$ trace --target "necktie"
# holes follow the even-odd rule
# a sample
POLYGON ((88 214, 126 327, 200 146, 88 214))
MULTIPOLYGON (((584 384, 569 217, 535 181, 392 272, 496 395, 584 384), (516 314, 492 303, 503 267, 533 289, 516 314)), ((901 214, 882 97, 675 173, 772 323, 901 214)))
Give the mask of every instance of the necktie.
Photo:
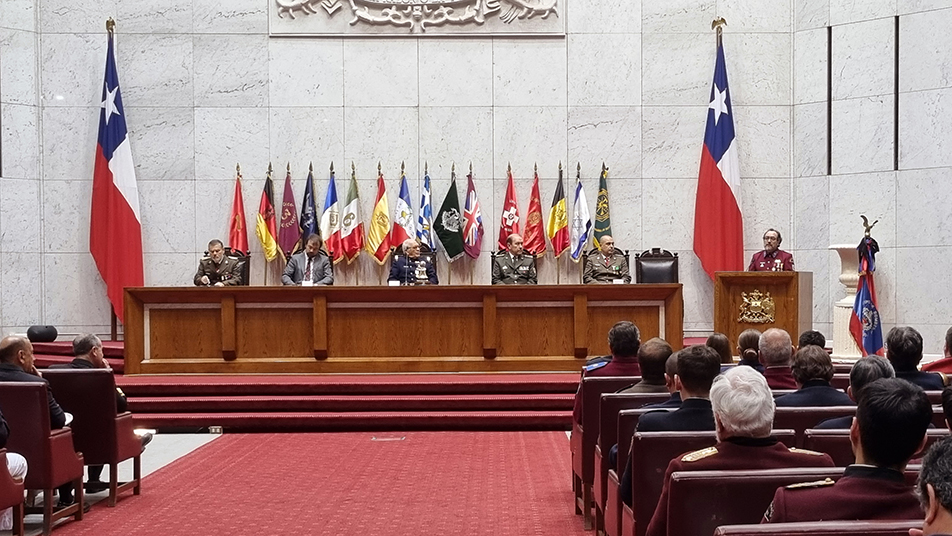
POLYGON ((309 281, 312 279, 312 274, 311 270, 312 266, 312 259, 308 258, 307 262, 304 276, 304 280, 309 281))

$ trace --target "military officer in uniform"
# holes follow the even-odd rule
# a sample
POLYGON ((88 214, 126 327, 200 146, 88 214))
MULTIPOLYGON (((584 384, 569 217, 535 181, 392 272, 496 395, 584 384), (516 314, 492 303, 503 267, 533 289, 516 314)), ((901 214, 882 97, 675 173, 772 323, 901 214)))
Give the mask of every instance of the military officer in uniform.
POLYGON ((926 431, 932 419, 932 407, 926 394, 920 387, 899 378, 879 379, 865 387, 850 429, 850 439, 857 462, 846 468, 842 477, 838 481, 826 480, 778 488, 763 520, 772 523, 841 520, 898 520, 921 519, 922 513, 914 488, 905 482, 903 473, 908 462, 926 443, 926 431))
POLYGON ((523 238, 518 234, 513 233, 507 239, 507 252, 495 256, 492 275, 492 284, 537 284, 537 276, 535 266, 535 259, 530 255, 523 254, 523 238))
POLYGON ((789 449, 770 434, 774 416, 774 403, 772 394, 763 376, 749 367, 735 367, 715 378, 709 394, 714 415, 717 443, 713 446, 674 458, 667 466, 662 494, 646 531, 646 536, 667 536, 667 524, 669 490, 672 473, 682 471, 711 470, 770 469, 793 467, 833 467, 833 460, 826 454, 798 449, 789 449))
POLYGON ((194 278, 194 285, 199 286, 226 286, 238 285, 242 284, 239 263, 233 258, 225 256, 222 240, 214 239, 208 243, 208 256, 202 258, 194 278))
POLYGON ((778 230, 770 228, 763 234, 764 250, 753 255, 747 271, 795 271, 793 255, 778 248, 783 240, 778 230))
POLYGON ((402 285, 415 285, 428 284, 435 285, 439 284, 437 273, 435 268, 430 260, 420 255, 421 245, 417 240, 409 238, 402 243, 404 256, 397 258, 392 264, 388 280, 398 282, 402 285))
POLYGON ((627 259, 615 250, 614 241, 611 236, 605 235, 599 241, 599 251, 588 256, 584 267, 583 280, 584 284, 597 283, 612 283, 620 279, 626 283, 631 283, 627 259))
POLYGON ((947 536, 952 534, 952 487, 948 486, 952 479, 952 437, 946 437, 933 444, 923 459, 917 485, 918 494, 925 514, 922 530, 909 533, 921 536, 947 536))

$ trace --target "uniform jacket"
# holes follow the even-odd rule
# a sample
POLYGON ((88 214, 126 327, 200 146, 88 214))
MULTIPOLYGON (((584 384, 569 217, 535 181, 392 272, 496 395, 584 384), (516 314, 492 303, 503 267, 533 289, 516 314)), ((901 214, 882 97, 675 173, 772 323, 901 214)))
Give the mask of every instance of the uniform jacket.
POLYGON ((793 467, 834 467, 832 459, 826 454, 796 449, 789 449, 775 438, 759 438, 733 437, 719 442, 714 446, 677 457, 670 461, 666 470, 663 489, 658 504, 647 528, 646 536, 667 536, 667 508, 671 476, 674 472, 698 470, 744 470, 771 469, 793 467))
POLYGON ((514 257, 507 252, 502 252, 494 257, 492 276, 492 284, 537 284, 537 277, 535 265, 535 259, 530 255, 522 254, 514 257))
POLYGON ((912 486, 906 484, 903 473, 894 470, 863 465, 850 465, 845 469, 844 474, 835 484, 830 481, 821 481, 811 485, 796 485, 778 489, 770 506, 764 516, 763 522, 775 523, 792 522, 844 520, 905 520, 922 518, 921 506, 912 486))
POLYGON ((944 382, 943 378, 939 373, 931 372, 909 371, 902 371, 896 370, 896 377, 906 380, 919 386, 925 390, 940 390, 944 389, 944 382))
POLYGON ((682 400, 681 399, 680 393, 681 392, 677 391, 673 393, 672 392, 670 397, 667 401, 660 403, 653 404, 649 404, 644 406, 646 408, 677 408, 681 407, 682 400))
MULTIPOLYGON (((640 365, 636 358, 614 358, 610 361, 606 362, 598 362, 588 366, 582 371, 582 377, 603 376, 603 377, 614 376, 638 376, 641 374, 640 365)), ((580 390, 576 394, 574 404, 573 415, 575 422, 580 422, 581 416, 581 399, 580 390)))
POLYGON ((940 372, 946 374, 952 374, 952 357, 948 357, 939 359, 929 363, 922 365, 921 370, 931 372, 940 372))
POLYGON ((414 285, 420 283, 427 283, 433 285, 439 284, 437 273, 435 268, 429 260, 421 256, 411 262, 406 256, 400 256, 392 263, 388 281, 398 281, 403 285, 414 285), (426 279, 422 281, 418 281, 416 274, 416 268, 419 263, 425 264, 426 279))
POLYGON ((789 253, 778 249, 772 254, 767 255, 766 251, 761 251, 753 255, 749 264, 748 271, 795 271, 793 256, 789 253))
POLYGON ((209 256, 203 257, 200 261, 198 269, 193 279, 195 286, 204 286, 200 279, 204 276, 208 276, 210 286, 220 282, 227 286, 242 284, 239 263, 235 258, 224 255, 220 264, 215 264, 213 260, 209 256))
POLYGON ((792 368, 789 366, 771 366, 764 369, 763 374, 771 390, 794 389, 798 388, 792 374, 792 368))
MULTIPOLYGON (((312 280, 314 285, 333 285, 334 279, 333 272, 330 261, 327 255, 319 251, 311 260, 311 270, 312 280)), ((308 259, 305 252, 303 251, 292 256, 289 260, 282 276, 282 283, 285 285, 299 285, 303 281, 308 259)))
POLYGON ((585 265, 583 275, 583 281, 585 284, 596 283, 610 283, 617 279, 622 279, 627 283, 631 282, 628 263, 624 255, 616 252, 611 256, 606 258, 601 252, 596 252, 588 255, 585 265))
POLYGON ((748 366, 753 368, 762 374, 764 373, 764 368, 763 364, 758 361, 750 361, 742 359, 738 362, 737 366, 748 366))
POLYGON ((41 382, 47 384, 47 390, 51 429, 59 429, 64 427, 66 418, 64 412, 54 398, 48 384, 47 380, 24 371, 17 365, 5 363, 0 363, 0 381, 9 382, 41 382))
POLYGON ((779 397, 774 400, 777 407, 805 407, 828 406, 847 406, 854 405, 854 402, 843 392, 832 387, 829 382, 822 380, 809 380, 797 391, 779 397))

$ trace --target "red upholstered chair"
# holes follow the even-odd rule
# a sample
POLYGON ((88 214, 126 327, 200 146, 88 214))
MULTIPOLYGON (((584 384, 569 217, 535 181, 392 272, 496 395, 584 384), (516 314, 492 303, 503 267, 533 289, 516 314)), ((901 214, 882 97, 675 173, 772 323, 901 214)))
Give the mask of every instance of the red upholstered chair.
POLYGON ((75 416, 71 426, 76 447, 83 453, 87 465, 109 465, 109 506, 115 506, 118 493, 132 489, 135 496, 141 493, 141 466, 140 457, 142 450, 141 440, 134 433, 132 414, 128 412, 117 414, 115 381, 112 372, 104 369, 56 369, 44 372, 44 377, 48 380, 57 400, 63 408, 75 416), (133 480, 119 484, 117 476, 118 463, 133 458, 133 480))
MULTIPOLYGON (((804 436, 804 448, 829 454, 837 466, 845 466, 855 462, 849 437, 849 429, 807 429, 804 436)), ((927 440, 925 447, 916 457, 920 456, 926 452, 932 443, 951 434, 945 427, 926 430, 927 440)))
POLYGON ((817 522, 783 523, 759 525, 730 525, 718 527, 714 532, 714 536, 799 536, 803 535, 820 536, 862 535, 875 536, 907 536, 910 528, 921 528, 923 520, 911 520, 907 521, 837 521, 817 522))
MULTIPOLYGON (((36 511, 43 513, 43 535, 50 535, 53 522, 72 515, 77 522, 83 518, 83 455, 74 449, 72 433, 69 427, 51 431, 46 383, 36 382, 0 382, 0 405, 11 430, 7 445, 9 451, 18 452, 26 458, 29 469, 23 486, 29 490, 43 490, 43 508, 36 511), (71 481, 75 485, 74 505, 54 511, 54 489, 71 481)), ((27 509, 27 513, 32 513, 33 509, 27 509)))
POLYGON ((12 478, 7 468, 6 457, 6 449, 0 449, 0 511, 13 507, 13 527, 12 534, 15 536, 23 536, 24 532, 23 520, 24 516, 24 484, 22 480, 12 478))
POLYGON ((845 374, 835 374, 830 383, 832 387, 845 391, 849 386, 849 373, 845 374))

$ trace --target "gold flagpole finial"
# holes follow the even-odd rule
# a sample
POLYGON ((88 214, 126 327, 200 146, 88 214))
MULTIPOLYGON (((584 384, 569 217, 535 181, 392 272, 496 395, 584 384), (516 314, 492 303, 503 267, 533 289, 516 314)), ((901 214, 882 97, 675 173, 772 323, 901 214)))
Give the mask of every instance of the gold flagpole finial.
POLYGON ((455 162, 452 162, 451 167, 451 174, 455 175, 455 162))
POLYGON ((114 33, 115 28, 116 24, 114 19, 110 16, 106 21, 106 27, 107 31, 110 35, 114 33))
POLYGON ((236 174, 240 176, 240 163, 236 163, 236 174))
POLYGON ((270 178, 272 174, 273 171, 272 164, 270 161, 269 164, 267 173, 267 177, 270 178))
POLYGON ((507 172, 511 174, 511 162, 508 162, 507 165, 507 172))
POLYGON ((378 176, 382 176, 382 170, 381 161, 378 160, 378 176))
POLYGON ((580 162, 578 162, 577 165, 577 179, 580 180, 580 162))
POLYGON ((603 160, 602 168, 602 172, 605 173, 608 171, 608 167, 606 165, 604 161, 603 160))
POLYGON ((538 167, 537 163, 534 163, 534 173, 538 174, 537 173, 538 171, 538 167))
POLYGON ((309 172, 313 173, 313 163, 311 162, 309 162, 309 172))
POLYGON ((722 37, 722 27, 728 25, 726 21, 723 17, 719 17, 721 18, 714 19, 711 26, 712 30, 716 30, 716 37, 717 45, 720 46, 722 37))
POLYGON ((558 176, 560 180, 562 179, 563 175, 563 169, 561 161, 559 162, 558 171, 558 176))
POLYGON ((428 161, 425 161, 425 175, 428 174, 428 161))
POLYGON ((333 174, 334 172, 334 165, 333 160, 330 164, 330 173, 333 174))
POLYGON ((356 173, 355 164, 352 160, 352 178, 355 179, 356 177, 356 173))
POLYGON ((401 175, 404 175, 405 173, 405 161, 402 161, 401 164, 401 175))
POLYGON ((288 161, 287 166, 287 172, 290 173, 290 164, 288 161))
POLYGON ((473 165, 471 160, 469 163, 469 174, 472 175, 473 171, 473 165))

